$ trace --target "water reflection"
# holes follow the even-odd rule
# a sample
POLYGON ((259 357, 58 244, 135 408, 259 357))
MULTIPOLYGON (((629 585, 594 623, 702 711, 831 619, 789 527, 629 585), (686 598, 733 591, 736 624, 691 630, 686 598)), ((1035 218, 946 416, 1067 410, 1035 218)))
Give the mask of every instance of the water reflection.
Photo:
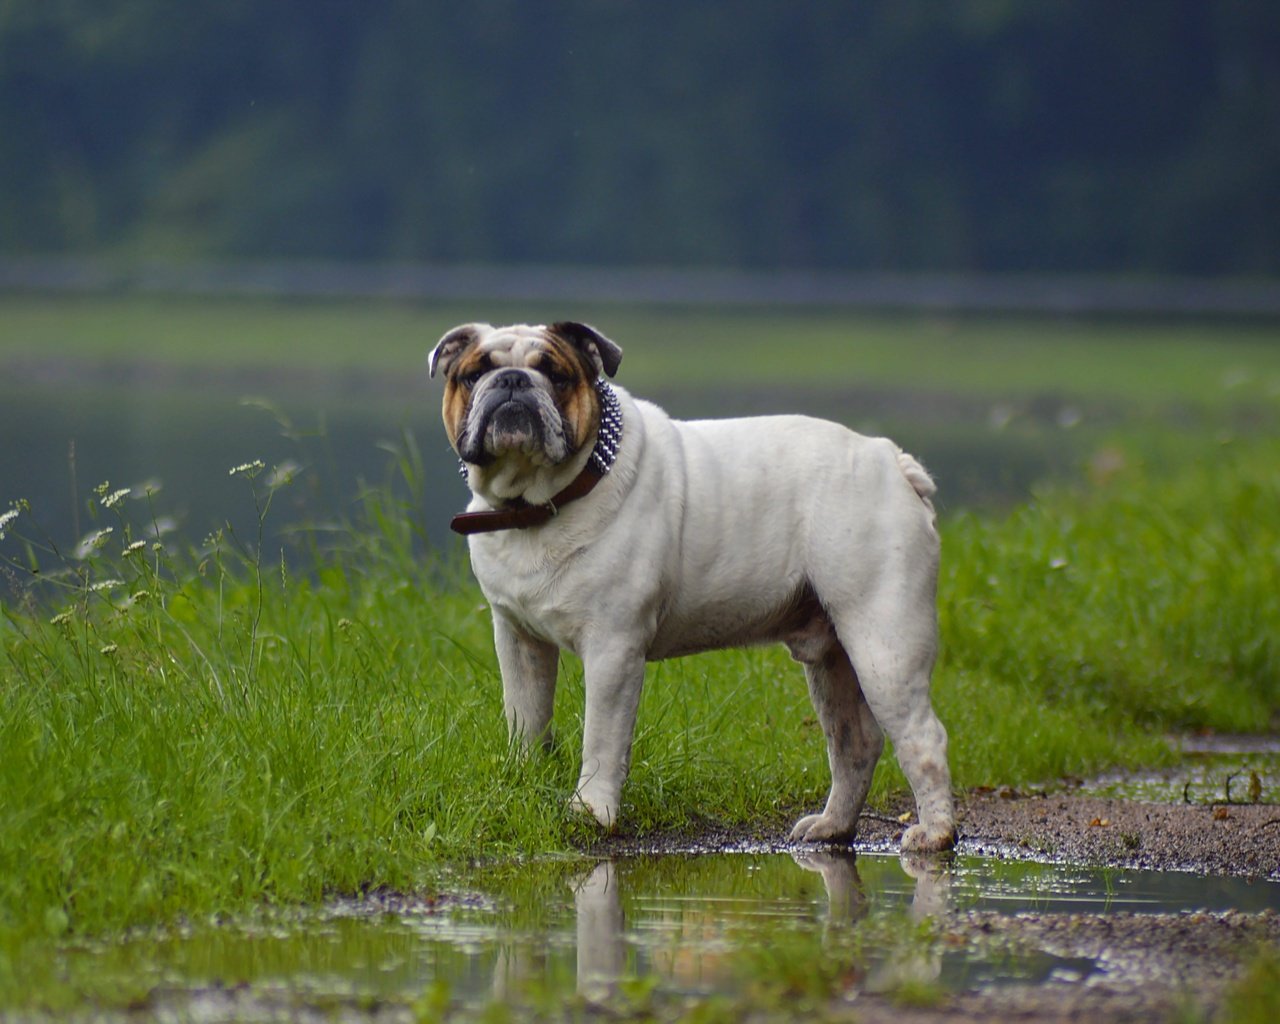
POLYGON ((237 1019, 269 1007, 285 1014, 317 1005, 414 1004, 428 991, 453 1008, 536 1001, 597 1000, 636 989, 674 998, 796 990, 820 998, 902 990, 958 991, 1000 985, 1083 980, 1099 969, 1093 952, 1035 938, 1009 944, 1020 930, 988 930, 989 919, 1043 921, 1055 915, 1178 914, 1193 910, 1280 911, 1280 882, 1145 871, 1119 871, 964 857, 949 862, 827 850, 781 853, 764 850, 717 854, 628 857, 575 868, 550 859, 470 877, 470 883, 425 900, 397 894, 333 901, 320 908, 266 911, 248 918, 65 949, 57 973, 91 1005, 104 990, 146 992, 149 1009, 214 1020, 237 1019))
MULTIPOLYGON (((805 952, 839 961, 845 985, 851 990, 888 993, 907 985, 940 985, 946 989, 1042 980, 1049 975, 1087 977, 1094 966, 1034 948, 992 959, 981 950, 936 941, 948 922, 969 911, 1004 914, 1157 913, 1280 909, 1280 884, 1173 872, 1116 870, 962 857, 953 860, 856 854, 833 849, 781 854, 737 854, 604 860, 571 881, 576 991, 597 998, 622 978, 655 977, 668 989, 680 992, 738 991, 750 980, 751 954, 795 944, 805 952)), ((493 993, 503 997, 519 992, 531 978, 546 977, 547 956, 531 956, 531 945, 516 937, 497 960, 493 993)))
MULTIPOLYGON (((629 925, 623 903, 627 874, 618 862, 605 859, 573 883, 578 991, 594 996, 641 965, 684 988, 719 988, 734 980, 733 954, 749 942, 770 942, 770 930, 783 931, 802 923, 819 932, 827 943, 847 943, 854 927, 872 912, 873 902, 860 875, 857 855, 849 851, 819 850, 791 853, 793 865, 822 879, 822 898, 803 903, 753 901, 739 896, 716 897, 706 893, 645 899, 640 893, 631 899, 635 919, 629 925), (628 959, 633 949, 642 955, 628 959)), ((937 859, 903 857, 899 864, 913 885, 906 914, 914 922, 946 912, 951 874, 937 859)), ((906 974, 917 980, 936 980, 942 967, 939 955, 925 952, 908 963, 895 963, 891 971, 869 976, 870 991, 901 982, 906 974)), ((515 978, 505 977, 495 983, 495 992, 511 992, 515 978)), ((499 969, 520 966, 509 959, 499 969)))
POLYGON ((625 964, 624 917, 620 895, 617 867, 613 861, 603 861, 577 884, 575 893, 577 960, 577 982, 580 991, 600 983, 610 983, 621 976, 625 964))

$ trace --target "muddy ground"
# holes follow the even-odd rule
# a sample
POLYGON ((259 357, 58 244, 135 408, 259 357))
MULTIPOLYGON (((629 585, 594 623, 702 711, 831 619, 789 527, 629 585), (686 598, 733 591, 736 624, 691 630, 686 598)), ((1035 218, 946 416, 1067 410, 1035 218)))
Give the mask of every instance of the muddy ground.
MULTIPOLYGON (((1041 949, 1065 961, 1090 960, 1099 966, 1083 978, 1068 972, 1036 984, 999 986, 976 992, 947 995, 935 1006, 905 1006, 889 997, 861 994, 846 1008, 862 1024, 928 1024, 1008 1021, 1109 1022, 1215 1020, 1226 991, 1265 944, 1280 950, 1280 913, 1089 914, 1006 914, 957 910, 947 915, 942 926, 946 941, 958 945, 1007 940, 1041 949)), ((1085 795, 1065 789, 1027 793, 1008 789, 970 794, 961 804, 958 853, 977 855, 1280 880, 1280 807, 1273 804, 1155 803, 1085 795)), ((621 837, 602 845, 600 852, 616 854, 736 848, 745 844, 788 849, 784 831, 763 830, 748 834, 709 830, 643 841, 621 837)), ((876 851, 894 848, 904 826, 895 818, 910 809, 906 803, 890 813, 864 817, 857 846, 876 851)))
MULTIPOLYGON (((850 963, 830 1000, 814 1005, 812 996, 756 1001, 749 990, 738 994, 728 1009, 689 1002, 677 994, 642 1010, 614 991, 598 997, 581 995, 539 1014, 524 1006, 492 1019, 605 1022, 739 1019, 754 1024, 807 1020, 828 1024, 994 1024, 1001 1022, 1164 1022, 1226 1024, 1235 1018, 1223 1008, 1230 993, 1264 947, 1280 951, 1280 914, 1274 911, 1149 913, 1040 911, 1017 913, 965 908, 943 895, 926 908, 940 942, 919 958, 883 965, 850 963), (1034 970, 1002 974, 1000 984, 948 983, 943 977, 944 961, 952 951, 959 960, 1007 955, 1035 960, 1034 970)), ((1184 871, 1280 883, 1280 805, 1137 801, 1087 795, 1078 788, 1058 786, 1047 790, 972 792, 960 803, 960 854, 991 858, 1049 860, 1082 865, 1184 871)), ((232 984, 196 989, 158 987, 122 1013, 30 1018, 41 1021, 115 1020, 127 1024, 155 1021, 349 1021, 355 1024, 399 1024, 453 1018, 461 1005, 423 1009, 398 1000, 369 1000, 336 994, 323 1000, 285 985, 232 984)), ((585 852, 603 857, 743 851, 788 853, 808 869, 822 871, 833 908, 840 876, 857 879, 847 857, 826 856, 831 873, 822 869, 824 850, 790 844, 781 821, 751 831, 704 827, 658 837, 613 836, 585 852)), ((908 805, 864 817, 856 849, 868 852, 896 851, 908 805)), ((934 881, 946 877, 945 858, 903 861, 907 874, 916 879, 915 910, 934 881)), ((423 911, 416 896, 380 893, 364 900, 370 914, 423 911)), ((1280 982, 1258 995, 1273 1010, 1280 1004, 1280 982)), ((490 1019, 465 1011, 460 1019, 490 1019)))
MULTIPOLYGON (((1191 803, 1161 804, 1059 792, 1033 792, 1029 796, 1009 788, 997 792, 973 794, 960 806, 960 850, 977 855, 1021 855, 1089 864, 1280 879, 1280 806, 1258 804, 1191 803)), ((866 838, 889 838, 901 828, 873 819, 864 830, 866 838)))
MULTIPOLYGON (((969 795, 958 807, 958 852, 980 856, 1008 857, 1157 870, 1174 870, 1280 880, 1280 806, 1265 804, 1182 803, 1169 804, 1080 795, 1066 791, 1025 793, 1009 789, 969 795)), ((749 845, 788 851, 785 826, 752 830, 693 828, 686 832, 640 838, 622 835, 601 842, 589 852, 613 856, 690 852, 711 852, 749 845)), ((859 827, 858 848, 878 852, 895 848, 904 827, 897 815, 911 811, 909 802, 887 813, 864 815, 859 827)))
MULTIPOLYGON (((1217 914, 1023 915, 1013 918, 989 913, 966 915, 955 922, 956 933, 1002 930, 1063 957, 1097 959, 1107 969, 1084 980, 1067 980, 960 996, 936 1010, 905 1013, 900 1006, 884 1007, 883 1019, 897 1022, 1024 1020, 1067 1021, 1145 1021, 1174 1019, 1190 1006, 1205 1014, 1219 1003, 1225 988, 1240 972, 1240 965, 1263 943, 1280 944, 1280 915, 1217 914)), ((1062 793, 1026 796, 1009 791, 970 797, 962 810, 960 850, 990 856, 1028 855, 1080 863, 1280 879, 1280 807, 1263 805, 1156 804, 1062 793)), ((864 1013, 861 1018, 872 1022, 880 1015, 864 1013)))

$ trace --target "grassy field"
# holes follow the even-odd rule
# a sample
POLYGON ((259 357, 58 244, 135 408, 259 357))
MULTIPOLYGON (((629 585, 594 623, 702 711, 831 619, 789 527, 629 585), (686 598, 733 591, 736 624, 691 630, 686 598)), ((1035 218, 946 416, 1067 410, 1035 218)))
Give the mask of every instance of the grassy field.
MULTIPOLYGON (((429 886, 448 864, 578 849, 595 833, 566 811, 581 730, 582 670, 565 658, 554 724, 563 742, 550 756, 524 760, 507 748, 487 612, 463 565, 423 556, 414 531, 422 478, 405 451, 399 488, 370 492, 344 529, 315 535, 307 566, 286 565, 260 537, 220 533, 193 547, 158 545, 149 534, 159 499, 105 490, 94 496, 101 535, 60 561, 43 552, 39 579, 22 559, 4 568, 0 680, 0 1002, 32 998, 34 952, 51 942, 273 902, 317 901, 325 893, 429 886)), ((946 518, 940 608, 944 652, 936 677, 936 704, 951 734, 956 786, 1022 784, 1161 760, 1164 732, 1188 729, 1255 731, 1273 728, 1280 701, 1280 595, 1273 580, 1280 553, 1280 472, 1268 425, 1257 437, 1169 433, 1131 445, 1118 438, 1077 485, 1043 491, 1007 515, 946 518)), ((652 667, 647 681, 624 808, 627 829, 644 832, 706 822, 777 825, 822 802, 828 783, 823 746, 799 671, 780 649, 725 652, 652 667)), ((1230 403, 1221 375, 1238 363, 1250 401, 1265 403, 1280 374, 1280 350, 1252 329, 1154 328, 1119 352, 1121 327, 939 325, 861 320, 851 328, 878 379, 994 388, 1073 387, 1114 396, 1131 390, 1145 401, 1230 403), (1034 353, 1012 358, 1020 331, 1037 332, 1034 353), (1058 373, 1051 351, 1074 367, 1058 373)), ((0 302, 6 357, 35 345, 44 356, 190 359, 287 358, 282 338, 339 367, 363 337, 369 357, 388 367, 459 318, 436 311, 266 306, 237 314, 215 302, 185 303, 151 321, 133 305, 100 299, 59 302, 59 315, 12 297, 0 302)), ((814 382, 841 341, 833 318, 811 317, 785 351, 768 339, 789 316, 736 314, 697 332, 709 348, 688 353, 662 331, 685 317, 630 312, 616 321, 650 331, 664 373, 714 374, 720 354, 736 350, 744 375, 787 371, 814 382)), ((277 527, 272 502, 293 483, 264 466, 236 472, 266 533, 277 527)), ((29 509, 0 507, 2 531, 40 543, 29 509)), ((903 792, 895 761, 885 756, 872 795, 879 805, 903 792)))
MULTIPOLYGON (((581 668, 566 658, 555 723, 564 743, 551 757, 526 761, 507 751, 487 613, 463 569, 415 556, 411 515, 386 494, 374 494, 347 534, 316 547, 314 570, 302 575, 259 557, 255 539, 216 535, 198 552, 169 551, 147 539, 147 501, 104 493, 101 541, 60 572, 45 570, 39 603, 6 602, 0 636, 6 654, 0 708, 0 935, 89 932, 271 900, 313 900, 324 891, 423 884, 434 865, 461 858, 571 849, 591 833, 564 811, 573 780, 582 701, 581 668)), ((1046 494, 1004 520, 959 517, 944 524, 946 560, 940 600, 944 655, 935 682, 938 706, 951 731, 956 785, 1019 783, 1158 759, 1167 729, 1266 729, 1280 699, 1279 599, 1272 576, 1280 541, 1280 489, 1271 444, 1236 442, 1169 479, 1155 481, 1133 465, 1090 492, 1046 494)), ((775 822, 821 801, 827 782, 821 739, 798 671, 778 649, 713 654, 654 667, 646 687, 625 811, 629 827, 644 832, 697 821, 775 822)), ((269 516, 270 472, 244 469, 246 498, 269 516)), ((887 757, 876 780, 877 801, 902 788, 896 765, 887 757)), ((21 531, 22 510, 4 528, 21 531)))
POLYGON ((623 377, 639 391, 674 381, 692 387, 772 381, 788 385, 911 388, 979 395, 1061 393, 1133 403, 1140 408, 1173 401, 1216 406, 1251 398, 1274 399, 1280 392, 1280 333, 1271 322, 1155 321, 877 315, 844 311, 667 309, 602 306, 570 309, 489 303, 413 305, 370 301, 299 302, 208 298, 0 295, 0 361, 19 355, 86 363, 147 362, 190 367, 253 367, 340 371, 353 369, 402 375, 425 367, 426 353, 444 331, 461 321, 488 320, 495 323, 573 318, 592 322, 626 349, 623 377))

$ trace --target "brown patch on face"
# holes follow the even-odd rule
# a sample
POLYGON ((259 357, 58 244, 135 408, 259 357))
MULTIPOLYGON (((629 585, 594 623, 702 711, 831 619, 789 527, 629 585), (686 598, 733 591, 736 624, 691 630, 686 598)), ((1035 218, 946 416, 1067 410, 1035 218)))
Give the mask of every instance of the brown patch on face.
POLYGON ((567 340, 552 332, 526 339, 511 346, 477 344, 461 354, 447 367, 442 417, 451 445, 458 451, 459 439, 465 431, 475 389, 489 371, 509 367, 536 371, 546 382, 545 387, 561 417, 567 445, 572 452, 579 451, 593 439, 601 414, 599 398, 594 383, 597 370, 589 355, 567 340))
POLYGON ((581 353, 590 365, 589 379, 593 379, 602 372, 610 377, 616 376, 623 355, 621 348, 590 325, 572 321, 559 321, 546 328, 549 335, 563 340, 581 353))
POLYGON ((492 366, 488 353, 478 348, 474 347, 449 368, 443 401, 442 416, 450 442, 456 449, 458 437, 462 430, 470 404, 473 385, 492 366))
POLYGON ((554 334, 550 334, 541 350, 530 362, 532 367, 547 377, 551 383, 555 401, 569 430, 571 446, 576 452, 585 446, 598 427, 600 416, 599 398, 593 383, 596 372, 595 368, 579 350, 554 334))
POLYGON ((458 435, 467 409, 467 396, 463 393, 463 389, 450 382, 446 387, 442 411, 442 417, 450 443, 456 448, 458 435))

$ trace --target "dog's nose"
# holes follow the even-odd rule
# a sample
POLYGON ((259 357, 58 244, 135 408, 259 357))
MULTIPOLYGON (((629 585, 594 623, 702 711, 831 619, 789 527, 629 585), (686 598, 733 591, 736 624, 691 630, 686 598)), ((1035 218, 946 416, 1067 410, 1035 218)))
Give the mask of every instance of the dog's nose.
POLYGON ((500 371, 493 379, 492 387, 501 387, 513 391, 528 389, 531 385, 531 381, 526 373, 518 369, 511 368, 500 371))

